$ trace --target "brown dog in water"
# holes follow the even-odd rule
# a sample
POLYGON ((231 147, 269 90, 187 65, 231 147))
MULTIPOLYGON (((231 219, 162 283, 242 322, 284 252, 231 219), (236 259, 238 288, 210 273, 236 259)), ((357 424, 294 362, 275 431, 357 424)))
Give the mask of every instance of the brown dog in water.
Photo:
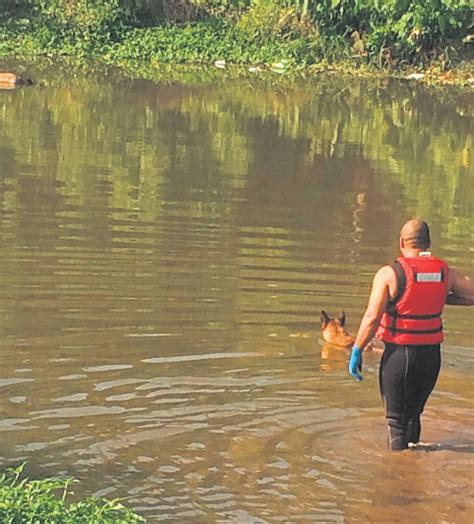
MULTIPOLYGON (((324 341, 333 346, 347 349, 352 347, 355 341, 355 336, 350 334, 344 327, 346 318, 344 310, 335 319, 331 319, 325 311, 321 311, 321 316, 320 314, 322 334, 324 341)), ((366 346, 365 350, 379 352, 383 351, 383 348, 378 346, 376 341, 372 341, 366 346)))
POLYGON ((348 332, 344 327, 346 318, 344 311, 339 314, 337 318, 331 319, 325 311, 321 311, 320 320, 321 318, 321 326, 323 339, 331 345, 347 348, 352 346, 355 341, 355 337, 348 332))
POLYGON ((33 80, 29 78, 23 78, 20 76, 10 72, 0 72, 0 89, 13 89, 18 86, 30 86, 34 84, 33 80))

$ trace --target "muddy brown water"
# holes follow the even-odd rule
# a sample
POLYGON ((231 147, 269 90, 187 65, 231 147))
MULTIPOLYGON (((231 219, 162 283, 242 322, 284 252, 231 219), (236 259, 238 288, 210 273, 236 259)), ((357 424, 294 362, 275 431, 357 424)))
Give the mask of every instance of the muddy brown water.
POLYGON ((365 380, 358 385, 346 372, 347 352, 323 346, 319 331, 319 310, 346 311, 350 330, 355 331, 365 305, 374 271, 397 256, 397 233, 406 217, 421 216, 432 224, 435 253, 472 276, 474 176, 472 168, 472 99, 463 93, 430 90, 406 82, 370 81, 328 76, 312 82, 283 86, 264 81, 232 80, 190 86, 101 78, 59 80, 51 85, 0 92, 0 440, 1 468, 27 461, 31 476, 70 475, 81 479, 77 494, 118 497, 153 522, 470 522, 474 513, 473 311, 468 308, 446 308, 442 374, 424 415, 423 440, 439 445, 435 450, 390 455, 385 449, 385 430, 377 383, 378 356, 365 358, 365 380))

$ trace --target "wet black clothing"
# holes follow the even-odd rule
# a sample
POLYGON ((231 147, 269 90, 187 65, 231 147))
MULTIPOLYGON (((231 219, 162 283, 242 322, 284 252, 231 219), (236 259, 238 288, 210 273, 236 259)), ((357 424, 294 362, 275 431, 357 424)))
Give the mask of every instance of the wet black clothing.
POLYGON ((386 343, 380 366, 379 377, 380 390, 385 406, 385 413, 388 425, 390 450, 400 450, 408 448, 408 442, 415 443, 419 441, 421 428, 420 417, 426 402, 435 385, 440 369, 441 362, 440 345, 406 346, 386 343))

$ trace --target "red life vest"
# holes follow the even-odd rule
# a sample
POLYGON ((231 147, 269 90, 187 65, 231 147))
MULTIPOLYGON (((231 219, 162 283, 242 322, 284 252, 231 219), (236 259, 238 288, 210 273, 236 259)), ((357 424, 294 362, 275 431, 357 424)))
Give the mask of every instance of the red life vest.
POLYGON ((381 320, 376 337, 385 342, 401 345, 423 345, 438 344, 443 341, 443 330, 441 316, 445 304, 448 291, 448 266, 444 261, 428 254, 410 258, 400 257, 395 261, 401 266, 406 279, 405 289, 400 289, 404 285, 397 276, 399 293, 397 298, 388 307, 381 320))

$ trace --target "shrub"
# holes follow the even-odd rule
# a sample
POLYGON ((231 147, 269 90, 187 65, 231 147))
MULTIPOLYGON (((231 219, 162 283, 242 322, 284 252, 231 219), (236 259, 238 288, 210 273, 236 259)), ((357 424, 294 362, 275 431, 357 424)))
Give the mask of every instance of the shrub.
POLYGON ((322 59, 332 61, 357 56, 357 63, 370 62, 382 65, 427 64, 440 56, 445 66, 462 49, 471 24, 470 0, 134 0, 0 0, 6 7, 0 17, 0 52, 6 54, 17 49, 30 56, 59 54, 84 61, 93 57, 151 58, 167 62, 208 62, 214 59, 224 59, 236 63, 260 63, 273 60, 289 60, 294 65, 308 65, 322 59))
POLYGON ((23 477, 24 465, 17 468, 8 470, 0 476, 0 523, 7 524, 29 522, 37 524, 72 524, 90 522, 96 524, 129 523, 133 524, 146 522, 145 519, 126 508, 117 500, 110 501, 102 498, 91 497, 81 501, 68 503, 66 501, 70 494, 69 487, 76 481, 72 479, 56 478, 48 478, 40 480, 31 480, 23 477))
POLYGON ((369 58, 375 59, 385 50, 389 51, 393 57, 403 60, 413 61, 437 48, 441 51, 454 38, 459 44, 467 34, 472 21, 471 16, 470 0, 309 0, 309 7, 312 19, 318 26, 321 33, 326 36, 337 35, 349 35, 356 31, 365 36, 369 58))
POLYGON ((120 4, 120 0, 96 0, 92 2, 88 0, 31 0, 31 8, 32 16, 40 20, 43 24, 48 25, 63 33, 72 34, 76 37, 90 38, 94 35, 102 34, 111 37, 121 33, 124 28, 128 28, 132 21, 131 12, 120 4))

